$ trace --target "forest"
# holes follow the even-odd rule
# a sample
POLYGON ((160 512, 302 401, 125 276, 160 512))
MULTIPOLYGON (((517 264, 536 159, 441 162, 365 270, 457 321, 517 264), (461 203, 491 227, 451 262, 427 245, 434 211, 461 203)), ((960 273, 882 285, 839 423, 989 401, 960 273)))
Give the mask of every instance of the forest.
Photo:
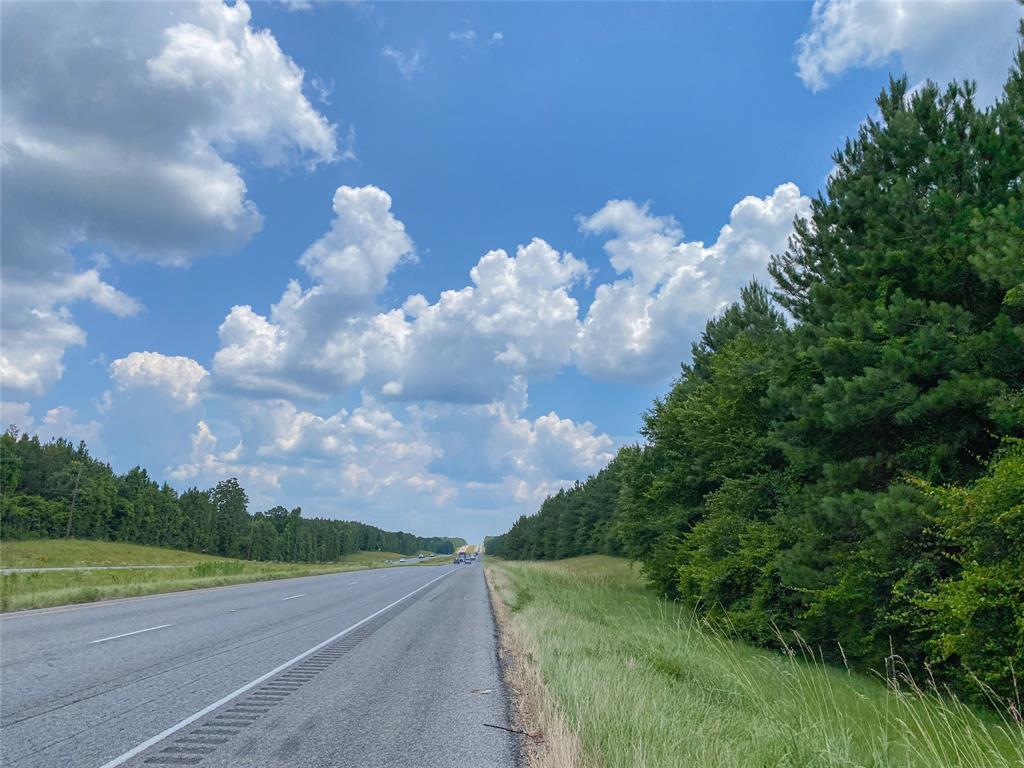
POLYGON ((169 484, 157 484, 138 466, 119 476, 109 465, 93 458, 84 443, 74 446, 63 438, 45 442, 11 428, 0 437, 0 540, 67 537, 130 542, 253 560, 326 563, 360 550, 413 554, 424 550, 448 555, 467 542, 458 538, 420 537, 404 532, 390 532, 360 522, 303 517, 299 508, 274 507, 266 511, 250 513, 247 493, 235 478, 224 479, 209 490, 191 488, 179 495, 169 484))
POLYGON ((786 252, 770 257, 771 285, 750 283, 737 302, 709 322, 670 390, 643 415, 639 444, 624 446, 603 471, 546 499, 539 510, 487 542, 488 552, 509 559, 555 559, 590 553, 620 554, 639 562, 653 587, 745 640, 771 647, 797 636, 831 661, 882 673, 898 669, 969 699, 1020 712, 1020 678, 1024 670, 1024 438, 1024 53, 1018 50, 1001 98, 989 108, 978 107, 970 82, 910 89, 906 79, 893 79, 877 100, 877 110, 834 155, 834 168, 807 219, 797 221, 786 252))

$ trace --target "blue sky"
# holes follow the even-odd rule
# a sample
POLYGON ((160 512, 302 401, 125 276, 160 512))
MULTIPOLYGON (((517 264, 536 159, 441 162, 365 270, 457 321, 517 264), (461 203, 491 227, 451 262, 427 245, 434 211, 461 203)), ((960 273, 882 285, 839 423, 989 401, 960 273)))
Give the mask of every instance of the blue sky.
POLYGON ((598 470, 621 444, 635 440, 640 413, 667 387, 704 323, 765 267, 832 168, 830 155, 869 113, 891 70, 912 79, 974 77, 983 102, 995 99, 1015 43, 1016 3, 866 3, 825 0, 817 3, 550 4, 316 3, 3 4, 3 419, 29 431, 84 439, 119 471, 138 463, 181 489, 237 474, 257 507, 300 504, 308 515, 360 518, 390 528, 474 538, 501 531, 558 486, 598 470))

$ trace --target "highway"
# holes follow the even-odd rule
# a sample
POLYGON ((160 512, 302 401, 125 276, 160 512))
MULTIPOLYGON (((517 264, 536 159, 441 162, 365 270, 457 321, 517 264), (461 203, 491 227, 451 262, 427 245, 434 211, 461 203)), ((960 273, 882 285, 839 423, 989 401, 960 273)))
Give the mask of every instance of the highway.
POLYGON ((350 572, 11 614, 0 619, 0 763, 7 768, 113 768, 117 766, 294 766, 298 768, 361 766, 517 766, 518 738, 497 726, 509 727, 508 700, 500 680, 495 631, 481 565, 403 567, 350 572))

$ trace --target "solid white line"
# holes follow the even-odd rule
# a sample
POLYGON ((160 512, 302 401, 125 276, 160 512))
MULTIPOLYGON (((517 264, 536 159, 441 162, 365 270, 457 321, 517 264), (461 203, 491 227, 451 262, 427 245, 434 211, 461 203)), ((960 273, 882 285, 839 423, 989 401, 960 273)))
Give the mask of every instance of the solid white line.
POLYGON ((165 624, 148 628, 113 636, 90 641, 90 644, 94 644, 130 636, 163 628, 172 626, 172 624, 165 624))
POLYGON ((352 585, 360 583, 357 581, 351 581, 353 582, 349 582, 348 585, 352 585))
POLYGON ((99 768, 114 768, 126 762, 135 756, 245 693, 268 679, 290 667, 329 644, 349 633, 420 591, 456 571, 450 571, 428 582, 372 614, 287 661, 191 715, 174 725, 150 738, 103 765, 99 768))
POLYGON ((303 594, 299 594, 288 597, 282 599, 282 601, 285 601, 303 597, 305 596, 304 593, 303 594))

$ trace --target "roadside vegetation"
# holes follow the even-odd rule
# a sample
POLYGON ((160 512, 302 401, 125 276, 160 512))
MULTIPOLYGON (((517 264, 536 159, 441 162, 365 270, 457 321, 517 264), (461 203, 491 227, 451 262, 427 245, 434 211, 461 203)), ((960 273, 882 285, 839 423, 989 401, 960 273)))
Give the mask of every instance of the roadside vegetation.
POLYGON ((509 681, 527 695, 527 720, 518 726, 532 735, 524 738, 532 752, 531 767, 560 768, 589 765, 611 768, 648 768, 691 765, 706 768, 774 767, 1007 768, 1024 764, 1024 725, 985 711, 979 713, 954 700, 915 688, 902 667, 893 667, 888 677, 865 676, 821 662, 817 651, 788 636, 783 652, 760 650, 730 638, 680 604, 664 600, 649 589, 640 573, 623 559, 597 555, 550 563, 507 562, 489 558, 485 565, 504 635, 510 634, 544 681, 530 684, 528 669, 509 681))
POLYGON ((95 541, 76 539, 36 539, 38 540, 0 541, 0 569, 63 567, 78 567, 150 565, 191 565, 205 561, 215 561, 224 559, 203 554, 172 549, 139 545, 121 542, 95 541))
POLYGON ((84 442, 76 446, 61 438, 46 442, 12 428, 0 435, 0 569, 147 565, 160 567, 94 571, 61 571, 0 574, 0 610, 8 611, 270 579, 295 577, 399 564, 399 559, 442 565, 441 559, 418 561, 418 553, 451 553, 466 543, 461 538, 421 537, 352 521, 302 517, 301 509, 278 506, 265 511, 250 512, 248 495, 235 478, 225 479, 206 491, 194 487, 181 494, 167 484, 157 484, 138 466, 119 476, 110 466, 92 457, 84 442))
POLYGON ((209 489, 191 488, 180 494, 169 485, 156 483, 140 466, 118 476, 109 465, 92 457, 84 441, 76 446, 63 438, 45 442, 11 428, 0 436, 0 541, 75 538, 156 546, 216 556, 261 561, 308 563, 332 563, 355 552, 392 552, 404 557, 425 551, 449 554, 466 543, 462 538, 420 537, 409 533, 389 531, 355 521, 303 517, 301 509, 277 506, 265 511, 250 511, 248 494, 235 478, 227 478, 209 489))
POLYGON ((0 568, 49 568, 53 570, 0 573, 0 611, 20 610, 201 588, 402 565, 432 564, 441 565, 452 562, 450 557, 419 560, 414 557, 400 565, 401 554, 381 551, 349 553, 332 563, 303 563, 261 562, 212 557, 183 551, 113 542, 99 542, 70 539, 5 542, 0 545, 0 568), (100 566, 105 570, 55 570, 59 568, 86 568, 100 566), (136 566, 119 568, 109 566, 136 566))
MULTIPOLYGON (((776 648, 796 633, 828 663, 863 671, 901 669, 971 702, 1019 719, 1024 658, 1024 87, 1024 50, 1017 50, 1002 97, 989 108, 976 105, 972 84, 910 88, 906 80, 893 80, 857 133, 833 155, 834 169, 783 253, 770 257, 771 284, 746 286, 738 302, 710 321, 672 387, 642 418, 642 444, 625 446, 602 472, 547 499, 536 514, 519 519, 508 533, 487 541, 487 552, 507 558, 552 560, 590 553, 620 554, 637 561, 657 592, 692 609, 700 620, 760 646, 776 648)), ((821 748, 838 749, 857 734, 824 731, 821 748)), ((850 765, 887 765, 869 748, 850 765)), ((532 588, 525 569, 517 570, 528 599, 532 588)), ((722 697, 748 696, 736 687, 723 686, 722 697)), ((797 664, 780 683, 803 680, 797 664)), ((652 658, 638 645, 637 670, 652 658)), ((870 711, 889 702, 866 694, 870 711)), ((819 765, 803 751, 794 765, 819 765)), ((908 718, 926 710, 896 709, 908 718)))

